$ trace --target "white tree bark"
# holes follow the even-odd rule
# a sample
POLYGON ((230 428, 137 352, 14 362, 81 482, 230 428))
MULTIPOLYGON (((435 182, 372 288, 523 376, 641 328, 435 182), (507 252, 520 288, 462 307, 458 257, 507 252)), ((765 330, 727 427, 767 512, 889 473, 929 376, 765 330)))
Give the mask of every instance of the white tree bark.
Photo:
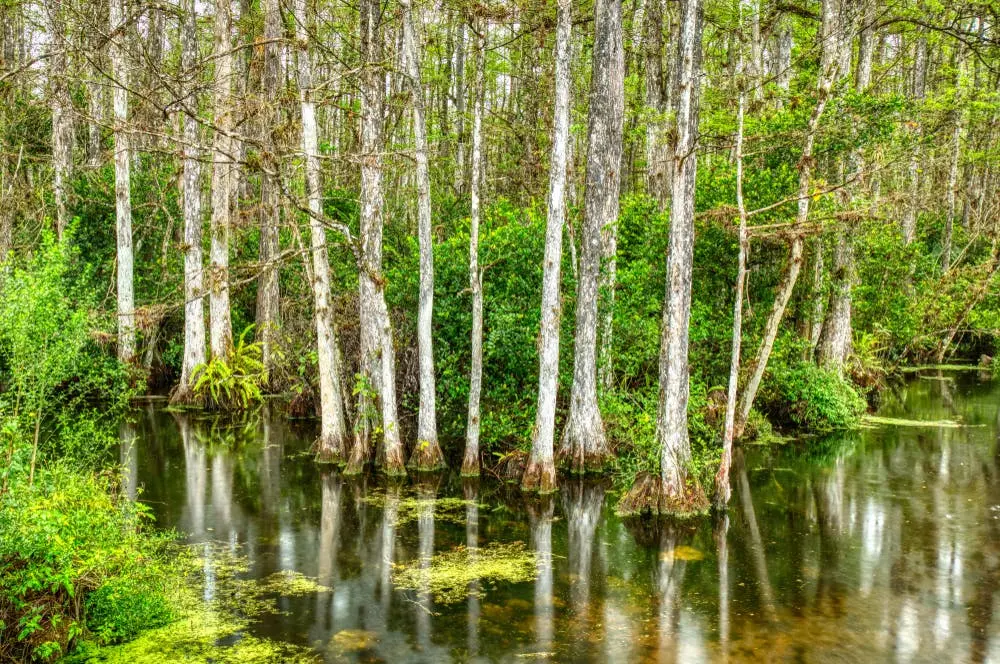
POLYGON ((430 180, 424 94, 420 69, 421 59, 413 18, 412 0, 400 0, 403 17, 403 55, 412 97, 415 150, 420 264, 418 318, 417 327, 419 372, 419 397, 417 439, 409 464, 416 470, 434 470, 444 466, 444 459, 438 442, 436 422, 436 398, 432 327, 433 317, 434 275, 430 180))
POLYGON ((337 364, 336 342, 330 297, 330 273, 325 230, 322 223, 322 197, 315 102, 312 98, 312 65, 308 47, 309 41, 306 13, 306 0, 295 0, 294 11, 297 52, 297 70, 302 128, 302 146, 305 163, 310 232, 310 251, 312 259, 312 286, 314 301, 314 315, 317 337, 317 357, 320 399, 321 433, 314 445, 317 461, 328 463, 345 463, 347 455, 347 429, 341 397, 340 375, 337 364))
POLYGON ((619 212, 620 174, 624 109, 624 63, 622 9, 621 0, 597 0, 595 7, 595 30, 590 105, 586 182, 585 214, 581 235, 581 248, 578 275, 574 348, 574 371, 569 412, 559 451, 559 458, 574 474, 602 470, 611 457, 597 400, 597 348, 599 281, 602 255, 602 230, 616 224, 619 212))
POLYGON ((214 39, 213 59, 215 64, 213 92, 214 120, 216 128, 212 149, 213 166, 211 200, 212 204, 209 283, 210 295, 210 350, 213 358, 226 360, 232 347, 232 329, 229 294, 229 243, 234 175, 233 158, 235 145, 229 134, 232 130, 232 85, 233 69, 231 0, 215 0, 214 39))
POLYGON ((129 70, 124 43, 127 32, 123 0, 110 0, 110 29, 109 56, 113 78, 114 150, 116 205, 117 281, 118 359, 126 363, 134 362, 136 355, 132 229, 130 187, 130 141, 127 127, 128 119, 128 74, 129 70))
POLYGON ((374 418, 374 406, 371 397, 376 396, 380 406, 383 443, 381 458, 386 474, 405 475, 403 452, 396 411, 395 354, 392 329, 384 294, 385 281, 382 272, 382 248, 384 196, 382 186, 383 115, 386 83, 382 66, 381 6, 377 0, 362 0, 361 7, 361 160, 359 294, 361 372, 367 385, 359 391, 357 434, 347 471, 356 474, 371 457, 370 438, 374 418))
POLYGON ((64 13, 63 0, 52 0, 44 5, 49 31, 49 56, 47 60, 50 103, 52 118, 53 190, 56 207, 56 230, 58 238, 62 238, 69 221, 67 197, 72 168, 73 128, 72 106, 66 77, 68 58, 67 26, 64 13))
POLYGON ((454 63, 455 93, 455 133, 456 137, 455 190, 461 196, 466 190, 466 157, 465 134, 466 96, 465 71, 467 34, 467 29, 464 12, 459 12, 459 24, 457 28, 454 63))
MULTIPOLYGON (((747 269, 746 268, 749 245, 747 226, 747 213, 743 191, 744 169, 744 119, 746 99, 743 81, 739 81, 735 154, 736 162, 736 198, 739 221, 738 230, 738 243, 737 278, 734 297, 730 368, 728 383, 720 467, 715 477, 714 505, 723 509, 727 506, 731 496, 731 486, 730 475, 734 435, 742 341, 742 311, 747 269)), ((739 56, 742 65, 742 49, 739 56)), ((758 79, 751 79, 752 82, 759 83, 758 79)), ((725 543, 725 533, 721 540, 725 543)))
MULTIPOLYGON (((279 236, 280 217, 279 184, 274 176, 262 172, 261 177, 261 194, 259 260, 261 265, 258 286, 256 319, 258 336, 262 347, 262 361, 269 375, 273 374, 276 358, 275 347, 278 343, 280 324, 280 293, 278 255, 280 251, 279 236)), ((262 0, 264 45, 263 52, 261 135, 263 159, 268 169, 276 170, 278 166, 275 141, 270 137, 279 117, 277 101, 282 72, 280 40, 283 30, 281 14, 278 0, 262 0)))
POLYGON ((470 367, 470 385, 466 434, 466 444, 461 473, 465 476, 478 476, 480 472, 480 453, 479 448, 481 416, 480 410, 483 364, 483 308, 482 275, 479 265, 479 232, 481 212, 480 196, 483 152, 482 147, 482 125, 484 106, 484 91, 486 34, 489 23, 481 20, 476 41, 475 74, 473 103, 470 202, 469 281, 472 300, 471 350, 470 367))
POLYGON ((647 194, 656 199, 662 208, 666 205, 671 185, 671 170, 673 166, 669 151, 664 149, 667 142, 666 95, 664 88, 663 53, 664 45, 663 34, 664 0, 648 0, 645 16, 645 38, 643 42, 645 54, 645 100, 647 119, 646 126, 645 149, 647 167, 646 178, 647 194))
MULTIPOLYGON (((849 226, 839 230, 834 258, 834 269, 831 277, 833 288, 819 346, 818 359, 820 366, 840 372, 851 351, 852 343, 852 315, 853 305, 852 290, 855 278, 853 229, 849 226)), ((873 52, 875 43, 874 32, 871 26, 873 5, 869 0, 863 0, 858 12, 858 53, 854 80, 855 90, 862 95, 866 91, 871 80, 873 52)), ((850 160, 856 182, 854 188, 865 188, 868 184, 864 155, 858 148, 852 154, 850 160)), ((852 196, 851 189, 844 189, 847 204, 852 196)), ((845 38, 846 49, 850 46, 851 40, 845 38)))
POLYGON ((682 0, 680 7, 680 37, 677 50, 675 99, 676 119, 673 150, 673 168, 666 292, 661 329, 661 345, 659 365, 660 389, 656 436, 661 452, 660 469, 664 506, 671 500, 681 500, 685 493, 690 452, 687 419, 689 388, 688 353, 694 238, 694 199, 697 164, 696 146, 699 114, 702 37, 702 0, 682 0))
POLYGON ((957 195, 962 136, 962 111, 959 105, 961 94, 960 89, 961 83, 962 61, 960 53, 955 60, 956 73, 955 84, 955 97, 954 108, 951 113, 953 121, 947 191, 947 213, 945 229, 942 245, 941 263, 942 273, 947 273, 951 266, 952 239, 957 211, 957 195))
POLYGON ((570 44, 572 23, 572 5, 570 0, 558 0, 555 53, 555 93, 552 147, 550 160, 548 206, 543 264, 543 274, 539 342, 539 381, 537 409, 530 458, 521 482, 524 490, 546 493, 555 491, 554 440, 556 402, 558 385, 559 341, 561 311, 560 292, 563 226, 565 222, 570 99, 570 44))
MULTIPOLYGON (((204 271, 202 245, 201 164, 198 153, 199 133, 197 118, 183 116, 183 185, 184 253, 184 286, 185 296, 184 319, 184 350, 181 379, 172 399, 180 403, 190 401, 198 367, 206 362, 206 339, 204 303, 204 271)), ((191 113, 197 113, 197 101, 194 96, 197 85, 196 63, 198 58, 196 0, 183 0, 180 21, 181 53, 184 87, 191 113)))
MULTIPOLYGON (((902 236, 904 245, 908 245, 914 241, 916 233, 916 225, 920 202, 919 194, 922 153, 922 128, 920 123, 918 119, 913 130, 914 145, 911 154, 908 171, 908 189, 907 200, 902 221, 902 236)), ((925 37, 921 37, 917 42, 915 48, 912 93, 912 102, 918 106, 924 103, 927 55, 927 41, 925 37)))

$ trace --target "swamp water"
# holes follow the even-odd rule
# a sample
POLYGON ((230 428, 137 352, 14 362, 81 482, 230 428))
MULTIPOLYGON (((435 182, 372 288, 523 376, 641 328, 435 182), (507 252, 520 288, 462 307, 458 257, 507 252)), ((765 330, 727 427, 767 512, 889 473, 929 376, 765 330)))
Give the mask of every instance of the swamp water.
MULTIPOLYGON (((191 661, 517 662, 543 660, 573 662, 965 662, 1000 661, 1000 511, 1000 386, 973 373, 926 373, 885 396, 884 420, 847 434, 766 448, 751 446, 736 455, 733 498, 728 517, 667 529, 627 523, 613 513, 618 496, 599 483, 562 480, 559 493, 543 502, 489 479, 471 485, 450 474, 389 486, 383 477, 347 478, 315 466, 307 455, 312 433, 263 409, 254 419, 235 424, 150 407, 137 413, 134 427, 123 427, 126 490, 151 506, 160 525, 182 531, 204 570, 197 601, 210 603, 233 589, 215 581, 238 559, 237 578, 267 580, 254 597, 266 597, 273 608, 238 624, 191 661), (252 655, 260 644, 270 644, 270 655, 252 655)), ((163 643, 162 661, 181 661, 185 645, 163 643)), ((146 652, 156 661, 156 633, 146 652)), ((138 664, 124 649, 121 659, 138 664)))

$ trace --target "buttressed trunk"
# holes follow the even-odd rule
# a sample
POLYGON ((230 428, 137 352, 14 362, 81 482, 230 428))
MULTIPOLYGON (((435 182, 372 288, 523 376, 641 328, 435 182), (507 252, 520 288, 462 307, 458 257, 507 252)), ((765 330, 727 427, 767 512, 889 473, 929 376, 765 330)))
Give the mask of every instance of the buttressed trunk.
POLYGON ((659 365, 660 388, 656 435, 661 450, 660 469, 663 497, 661 511, 700 509, 700 505, 686 505, 684 499, 689 492, 687 469, 690 458, 690 444, 687 427, 687 415, 689 388, 688 353, 694 237, 694 200, 697 165, 696 144, 699 112, 702 27, 702 0, 682 0, 680 7, 680 37, 676 53, 676 80, 675 95, 676 121, 673 150, 673 178, 671 200, 669 246, 665 302, 661 326, 661 345, 659 365))
POLYGON ((382 459, 385 472, 391 475, 405 475, 403 452, 396 412, 395 355, 392 329, 384 294, 385 282, 382 273, 382 246, 384 197, 382 184, 383 118, 385 82, 382 64, 381 5, 375 0, 362 0, 360 5, 361 53, 363 66, 361 74, 361 160, 359 294, 361 369, 364 384, 359 390, 357 435, 347 470, 352 473, 360 472, 363 464, 371 459, 370 440, 371 428, 376 418, 372 396, 378 401, 383 436, 382 459))
POLYGON ((620 171, 624 106, 624 59, 622 29, 621 0, 596 0, 595 21, 586 179, 585 215, 580 239, 581 247, 578 276, 574 349, 574 371, 569 414, 559 450, 559 458, 574 474, 601 470, 611 457, 597 400, 597 347, 599 278, 602 254, 602 229, 616 223, 619 211, 620 171))

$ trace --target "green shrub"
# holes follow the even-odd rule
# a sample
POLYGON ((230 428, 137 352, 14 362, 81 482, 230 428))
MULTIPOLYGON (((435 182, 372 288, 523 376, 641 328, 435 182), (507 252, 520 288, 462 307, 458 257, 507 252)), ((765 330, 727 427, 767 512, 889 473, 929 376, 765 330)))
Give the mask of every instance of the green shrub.
POLYGON ((101 642, 113 642, 132 637, 143 628, 165 624, 172 616, 164 594, 162 550, 170 535, 153 535, 149 529, 149 509, 122 496, 116 476, 81 473, 60 462, 39 469, 30 487, 23 471, 12 477, 10 490, 0 497, 0 661, 50 660, 66 653, 78 639, 89 632, 101 642))
POLYGON ((866 403, 850 381, 835 372, 822 369, 808 362, 801 362, 787 369, 781 368, 774 372, 771 386, 762 393, 763 406, 771 415, 796 427, 815 432, 823 432, 848 428, 855 425, 866 410, 866 403))

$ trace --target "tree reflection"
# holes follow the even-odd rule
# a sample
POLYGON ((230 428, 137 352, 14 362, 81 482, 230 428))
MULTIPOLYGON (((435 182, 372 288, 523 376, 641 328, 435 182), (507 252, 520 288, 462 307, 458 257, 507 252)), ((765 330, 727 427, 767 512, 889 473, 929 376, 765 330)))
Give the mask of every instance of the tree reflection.
POLYGON ((535 582, 534 603, 536 646, 538 653, 551 653, 553 645, 554 611, 553 594, 552 535, 552 525, 554 514, 554 501, 551 496, 540 496, 529 501, 527 508, 530 523, 532 547, 537 554, 538 575, 535 582))

